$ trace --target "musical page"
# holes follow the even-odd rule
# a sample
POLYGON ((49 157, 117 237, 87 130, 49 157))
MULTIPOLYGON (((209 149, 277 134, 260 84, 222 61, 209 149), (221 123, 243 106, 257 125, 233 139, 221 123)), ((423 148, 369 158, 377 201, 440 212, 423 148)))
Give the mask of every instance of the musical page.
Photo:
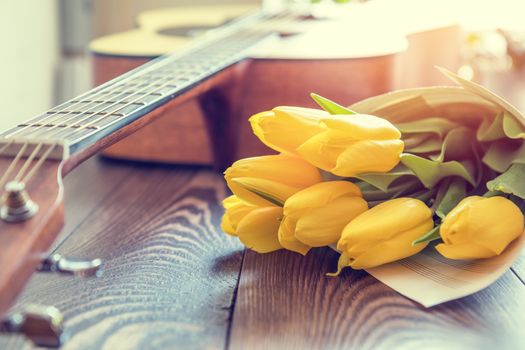
POLYGON ((370 274, 399 293, 417 302, 426 307, 430 307, 475 293, 487 287, 494 282, 507 271, 518 257, 525 242, 525 234, 515 241, 499 256, 493 258, 471 261, 451 260, 443 257, 431 245, 417 255, 402 260, 366 270, 370 274))

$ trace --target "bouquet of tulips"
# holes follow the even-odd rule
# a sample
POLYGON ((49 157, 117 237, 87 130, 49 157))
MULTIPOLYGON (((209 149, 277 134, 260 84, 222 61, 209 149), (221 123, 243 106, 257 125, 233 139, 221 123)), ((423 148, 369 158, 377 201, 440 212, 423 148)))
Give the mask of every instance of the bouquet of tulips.
POLYGON ((341 253, 336 274, 347 265, 355 269, 371 268, 416 254, 435 241, 430 247, 448 259, 477 259, 495 257, 524 232, 524 219, 521 208, 525 198, 525 119, 514 107, 482 87, 444 70, 460 87, 436 87, 402 90, 370 98, 347 108, 317 95, 311 95, 322 109, 279 107, 251 116, 250 121, 254 133, 263 143, 280 154, 241 159, 225 170, 225 179, 233 195, 224 200, 225 213, 222 220, 222 229, 227 233, 238 237, 243 244, 257 252, 264 253, 285 249, 305 255, 313 247, 330 246, 341 253))

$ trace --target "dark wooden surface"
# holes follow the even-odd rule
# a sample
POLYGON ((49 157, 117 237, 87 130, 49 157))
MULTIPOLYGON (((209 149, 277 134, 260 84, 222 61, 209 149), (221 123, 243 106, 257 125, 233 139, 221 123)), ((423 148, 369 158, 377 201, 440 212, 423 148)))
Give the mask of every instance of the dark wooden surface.
MULTIPOLYGON (((105 274, 100 279, 85 279, 42 273, 35 274, 14 309, 30 303, 50 304, 59 307, 66 317, 65 327, 71 337, 62 349, 404 349, 519 349, 525 347, 525 258, 521 258, 515 267, 489 288, 472 296, 429 309, 424 308, 402 297, 364 272, 345 272, 340 279, 325 277, 324 273, 334 269, 338 256, 328 249, 316 249, 306 257, 284 251, 263 255, 243 251, 238 241, 220 232, 219 223, 221 214, 220 201, 226 194, 221 176, 208 169, 144 165, 93 159, 82 165, 66 178, 66 225, 54 249, 65 255, 90 258, 100 257, 106 260, 105 274)), ((0 349, 28 349, 32 346, 20 336, 0 336, 0 349)))

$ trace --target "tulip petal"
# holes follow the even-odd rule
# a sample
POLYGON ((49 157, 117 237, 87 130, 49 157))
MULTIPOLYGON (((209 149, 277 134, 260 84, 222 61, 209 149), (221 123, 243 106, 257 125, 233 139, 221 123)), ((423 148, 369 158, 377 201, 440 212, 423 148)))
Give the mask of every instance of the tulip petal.
POLYGON ((344 250, 354 259, 350 262, 350 266, 354 269, 360 269, 371 268, 395 261, 417 254, 426 247, 429 243, 424 243, 412 246, 411 242, 432 228, 433 222, 430 220, 414 228, 396 235, 395 237, 389 240, 383 241, 366 249, 365 251, 359 254, 353 254, 351 250, 344 250))
POLYGON ((382 173, 387 172, 394 168, 400 162, 400 155, 403 151, 404 143, 400 140, 383 140, 379 141, 371 140, 365 140, 356 142, 342 152, 337 159, 336 166, 330 171, 339 176, 353 176, 361 173, 372 172, 382 173))
POLYGON ((274 205, 279 206, 283 206, 286 199, 301 189, 269 180, 249 177, 239 177, 231 180, 233 188, 232 192, 235 188, 235 192, 239 198, 247 202, 262 206, 274 205), (254 200, 254 195, 258 199, 254 200))
POLYGON ((306 256, 311 247, 299 241, 295 236, 295 227, 296 223, 295 220, 285 216, 279 228, 278 234, 278 238, 280 243, 285 249, 299 253, 306 256))
POLYGON ((232 235, 236 235, 236 229, 237 225, 248 213, 257 208, 256 206, 247 205, 244 201, 241 201, 237 196, 233 195, 224 199, 222 203, 225 209, 225 212, 222 218, 221 223, 221 227, 224 232, 232 235))
POLYGON ((345 150, 345 146, 334 146, 330 145, 331 133, 327 131, 318 134, 312 137, 307 140, 297 148, 298 154, 308 162, 321 169, 326 171, 330 171, 335 167, 339 154, 345 150))
POLYGON ((385 119, 371 115, 363 114, 356 114, 351 116, 345 115, 331 115, 322 119, 322 123, 326 125, 330 129, 341 131, 352 137, 353 140, 383 140, 400 139, 401 133, 392 123, 385 119))
POLYGON ((469 231, 471 232, 470 237, 475 243, 484 247, 494 252, 498 255, 507 247, 507 245, 522 234, 524 230, 524 220, 522 212, 513 202, 506 198, 498 196, 485 198, 473 204, 471 208, 468 212, 469 231))
POLYGON ((457 244, 468 243, 471 239, 466 235, 459 235, 456 233, 469 231, 468 226, 468 222, 466 219, 469 209, 472 205, 474 203, 483 199, 483 197, 477 196, 469 196, 460 201, 446 216, 441 225, 440 232, 441 237, 446 244, 457 244))
POLYGON ((366 201, 360 197, 340 197, 325 205, 311 210, 301 216, 297 222, 295 233, 295 237, 300 241, 312 247, 322 247, 337 242, 340 238, 344 227, 356 217, 368 209, 368 205, 366 201))
POLYGON ((282 202, 290 195, 301 189, 312 185, 321 181, 321 177, 318 169, 297 157, 280 154, 276 155, 248 158, 237 161, 225 171, 225 178, 228 186, 234 194, 247 203, 260 206, 275 205, 282 202), (279 195, 266 199, 262 198, 251 190, 257 191, 263 194, 269 194, 276 193, 275 188, 281 185, 288 189, 285 197, 279 195), (245 180, 252 178, 261 181, 256 184, 258 186, 248 189, 234 179, 242 178, 241 182, 245 182, 247 186, 253 185, 251 180, 245 180), (292 188, 296 190, 291 191, 292 188))
POLYGON ((322 131, 325 127, 320 124, 320 119, 329 114, 325 112, 317 109, 281 106, 283 107, 277 107, 270 111, 263 112, 252 116, 249 120, 255 135, 267 146, 277 151, 285 153, 296 154, 296 148, 307 139, 322 131))
POLYGON ((357 185, 348 181, 325 181, 306 188, 296 193, 287 199, 284 208, 284 212, 286 216, 291 216, 297 219, 306 211, 313 208, 317 208, 323 206, 340 197, 361 197, 361 191, 357 185))
POLYGON ((466 260, 471 259, 488 258, 496 256, 498 254, 493 251, 477 244, 473 242, 468 243, 449 245, 443 243, 439 244, 435 247, 440 254, 449 259, 464 259, 466 260))
MULTIPOLYGON (((412 198, 397 198, 380 204, 366 211, 358 216, 344 228, 341 239, 338 244, 338 250, 344 250, 340 246, 350 242, 357 242, 366 246, 370 245, 374 245, 378 242, 388 240, 395 236, 400 232, 405 232, 415 227, 419 227, 423 222, 432 222, 432 212, 422 201, 412 198)), ((422 232, 415 239, 427 232, 431 227, 427 230, 422 232)), ((412 241, 409 241, 410 246, 412 241)))
POLYGON ((241 203, 240 199, 236 196, 235 195, 231 195, 227 197, 222 201, 222 204, 225 209, 229 209, 229 208, 239 204, 240 203, 241 203))
POLYGON ((236 236, 236 231, 229 219, 229 217, 226 213, 222 216, 221 223, 221 228, 224 232, 233 236, 236 236))
POLYGON ((248 248, 260 253, 266 253, 281 249, 282 247, 279 242, 278 237, 278 232, 280 221, 282 218, 282 208, 278 207, 266 207, 253 210, 240 221, 237 228, 237 235, 241 242, 248 248))

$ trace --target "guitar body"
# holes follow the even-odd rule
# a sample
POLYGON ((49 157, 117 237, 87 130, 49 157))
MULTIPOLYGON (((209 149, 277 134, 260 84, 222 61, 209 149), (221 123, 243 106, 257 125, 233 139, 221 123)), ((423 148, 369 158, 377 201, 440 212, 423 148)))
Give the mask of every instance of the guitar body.
MULTIPOLYGON (((229 94, 228 103, 223 105, 222 118, 203 112, 203 100, 194 100, 173 108, 168 108, 160 118, 131 136, 107 149, 104 154, 110 157, 145 161, 226 166, 217 161, 215 147, 223 147, 222 140, 214 140, 213 124, 229 122, 228 128, 232 131, 230 143, 233 151, 228 161, 270 152, 254 138, 246 120, 255 113, 281 105, 315 106, 309 96, 313 92, 348 105, 365 98, 403 87, 431 85, 441 82, 429 72, 436 63, 455 70, 459 64, 459 51, 454 45, 459 46, 459 31, 457 26, 446 26, 405 35, 383 33, 380 37, 372 35, 366 42, 361 39, 343 36, 348 39, 342 47, 337 34, 350 18, 335 18, 307 19, 298 17, 295 22, 272 23, 283 35, 279 42, 254 54, 252 58, 245 61, 242 70, 222 91, 216 89, 219 95, 229 94), (452 51, 443 51, 429 45, 427 38, 442 41, 453 47, 452 51), (406 72, 408 67, 415 73, 409 79, 406 72), (426 57, 425 62, 419 62, 417 57, 426 57)), ((98 39, 92 43, 94 78, 95 84, 101 84, 163 53, 179 49, 190 43, 193 38, 183 35, 193 28, 211 28, 249 11, 249 6, 214 6, 206 9, 192 7, 150 11, 138 17, 138 29, 98 39), (207 13, 204 19, 195 13, 207 13)))

